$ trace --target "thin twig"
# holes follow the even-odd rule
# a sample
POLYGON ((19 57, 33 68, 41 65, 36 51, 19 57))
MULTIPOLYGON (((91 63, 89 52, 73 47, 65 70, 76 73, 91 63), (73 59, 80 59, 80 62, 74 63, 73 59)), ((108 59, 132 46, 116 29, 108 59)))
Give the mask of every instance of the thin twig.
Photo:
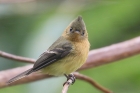
POLYGON ((35 59, 28 58, 15 55, 1 51, 0 52, 0 56, 11 60, 15 60, 20 62, 33 63, 35 62, 35 59))
POLYGON ((95 81, 89 77, 81 74, 77 72, 75 72, 74 75, 76 78, 87 82, 89 83, 96 88, 104 93, 113 93, 113 92, 107 89, 99 84, 95 81))
MULTIPOLYGON (((106 88, 102 86, 95 81, 89 77, 84 75, 77 72, 75 72, 73 73, 76 78, 87 82, 89 83, 96 88, 104 93, 113 93, 113 92, 106 88)), ((69 87, 72 83, 72 81, 70 78, 64 85, 62 91, 62 93, 67 93, 69 87)))
POLYGON ((68 89, 68 87, 72 84, 72 80, 70 78, 64 85, 62 91, 62 93, 67 93, 68 89))

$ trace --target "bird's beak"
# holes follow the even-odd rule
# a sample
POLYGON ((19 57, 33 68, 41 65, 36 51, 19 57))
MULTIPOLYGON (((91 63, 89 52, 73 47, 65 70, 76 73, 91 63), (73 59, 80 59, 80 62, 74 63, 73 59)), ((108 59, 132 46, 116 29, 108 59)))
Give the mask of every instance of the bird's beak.
POLYGON ((76 30, 75 32, 76 34, 80 34, 80 31, 76 30))

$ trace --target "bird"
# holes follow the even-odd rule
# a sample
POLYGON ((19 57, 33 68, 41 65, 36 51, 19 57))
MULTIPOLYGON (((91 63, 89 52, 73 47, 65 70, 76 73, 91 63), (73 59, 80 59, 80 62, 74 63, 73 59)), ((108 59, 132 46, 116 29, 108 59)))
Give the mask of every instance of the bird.
POLYGON ((10 84, 24 77, 29 75, 34 72, 40 71, 42 73, 57 76, 65 75, 67 79, 71 79, 73 84, 75 81, 75 77, 72 73, 82 66, 85 62, 87 58, 90 46, 90 44, 88 38, 88 32, 87 32, 85 23, 82 18, 82 16, 79 16, 71 22, 66 28, 63 32, 61 36, 43 53, 40 56, 36 61, 33 66, 33 67, 12 78, 10 80, 9 79, 7 83, 10 84))

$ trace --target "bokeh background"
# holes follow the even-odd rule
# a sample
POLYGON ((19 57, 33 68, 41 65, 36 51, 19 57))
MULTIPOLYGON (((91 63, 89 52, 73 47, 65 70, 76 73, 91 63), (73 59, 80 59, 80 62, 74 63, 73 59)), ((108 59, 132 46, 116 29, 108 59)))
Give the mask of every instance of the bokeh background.
MULTIPOLYGON (((14 1, 19 1, 17 0, 13 0, 10 2, 0 3, 0 50, 14 54, 18 55, 37 59, 40 54, 44 51, 58 38, 69 23, 79 15, 82 16, 86 24, 89 35, 89 40, 91 44, 91 49, 96 49, 136 37, 140 35, 140 0, 37 0, 32 0, 29 2, 24 2, 20 0, 22 2, 11 2, 14 1)), ((104 86, 108 88, 116 93, 140 93, 140 54, 132 57, 118 61, 114 63, 108 64, 94 68, 82 71, 80 71, 81 73, 91 77, 99 83, 104 86)), ((64 76, 48 79, 26 84, 14 86, 6 88, 0 89, 0 93, 61 93, 62 85, 66 78, 64 76)), ((68 93, 101 93, 101 92, 87 83, 79 80, 77 80, 75 84, 70 87, 68 93)), ((4 70, 20 66, 29 65, 27 64, 18 62, 6 59, 0 57, 0 70, 4 70)))

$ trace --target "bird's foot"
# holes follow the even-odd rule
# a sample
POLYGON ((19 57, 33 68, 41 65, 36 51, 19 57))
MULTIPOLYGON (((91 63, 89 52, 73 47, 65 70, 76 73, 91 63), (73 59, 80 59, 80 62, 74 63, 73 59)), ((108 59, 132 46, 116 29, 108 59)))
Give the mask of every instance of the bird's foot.
POLYGON ((67 82, 69 84, 70 83, 69 80, 73 81, 72 82, 72 84, 74 84, 76 79, 74 75, 72 73, 67 75, 65 73, 64 75, 66 76, 67 80, 63 85, 64 86, 67 82))

